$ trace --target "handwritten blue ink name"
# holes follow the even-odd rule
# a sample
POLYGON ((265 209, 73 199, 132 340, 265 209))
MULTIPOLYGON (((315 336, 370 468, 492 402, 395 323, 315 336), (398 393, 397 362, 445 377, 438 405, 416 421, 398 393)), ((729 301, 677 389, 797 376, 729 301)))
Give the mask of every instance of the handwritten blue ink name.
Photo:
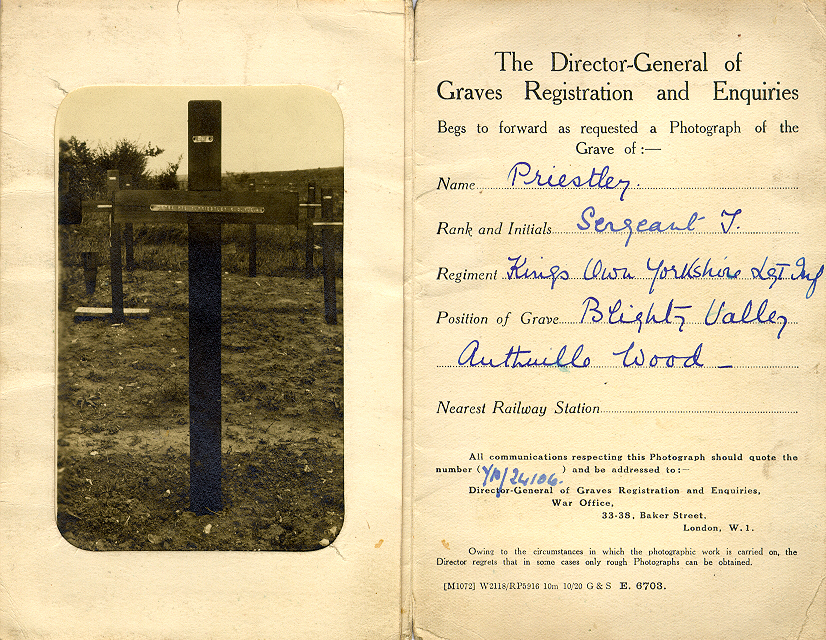
MULTIPOLYGON (((563 483, 564 481, 556 478, 554 473, 547 475, 544 473, 535 473, 531 476, 530 471, 526 477, 525 474, 520 472, 518 468, 511 469, 512 475, 509 480, 512 486, 520 485, 524 487, 531 485, 544 485, 553 487, 563 483)), ((507 466, 502 472, 495 465, 490 465, 486 467, 484 465, 482 469, 485 473, 485 478, 481 487, 487 486, 488 482, 493 483, 500 481, 496 491, 496 498, 502 497, 500 495, 508 490, 504 488, 504 484, 507 479, 509 469, 507 466)))
MULTIPOLYGON (((658 220, 650 222, 646 219, 642 219, 635 223, 632 219, 627 218, 622 221, 622 226, 618 226, 613 222, 600 217, 593 221, 593 230, 599 233, 609 232, 616 233, 628 233, 624 246, 628 246, 633 233, 661 233, 673 231, 695 231, 694 224, 699 221, 704 220, 705 216, 700 216, 697 212, 693 212, 684 227, 680 227, 674 221, 667 223, 658 220)), ((592 228, 591 220, 597 216, 594 206, 588 206, 581 212, 581 221, 576 225, 579 230, 586 231, 592 228)))
MULTIPOLYGON (((581 303, 585 306, 580 323, 586 323, 586 316, 590 315, 589 323, 600 323, 607 317, 608 324, 636 324, 637 332, 641 333, 643 325, 656 324, 666 324, 679 323, 678 331, 682 332, 686 321, 685 317, 673 312, 692 308, 692 305, 675 305, 673 297, 669 302, 664 313, 658 318, 654 311, 655 303, 651 303, 647 312, 639 311, 627 317, 622 309, 623 305, 622 300, 618 298, 615 303, 607 307, 604 311, 600 309, 600 300, 590 295, 581 303)), ((629 310, 633 309, 633 305, 629 305, 629 310)))
POLYGON ((670 278, 678 280, 711 278, 712 279, 737 279, 742 271, 738 269, 733 271, 728 266, 722 267, 712 266, 711 257, 703 264, 701 258, 696 258, 690 263, 684 263, 681 268, 675 265, 666 266, 665 260, 661 259, 658 263, 652 264, 652 258, 647 258, 646 265, 648 271, 654 274, 652 278, 649 290, 649 294, 653 293, 655 283, 658 279, 663 280, 670 278))
POLYGON ((701 367, 705 366, 699 360, 704 343, 700 343, 696 348, 693 354, 687 356, 667 355, 658 355, 646 356, 644 350, 638 347, 639 357, 635 352, 632 358, 632 352, 635 346, 635 342, 633 340, 627 349, 613 353, 614 356, 623 356, 622 362, 622 366, 626 368, 633 367, 656 367, 660 364, 664 364, 668 369, 680 365, 684 368, 701 367))
POLYGON ((506 258, 512 264, 506 273, 508 280, 515 279, 551 279, 551 288, 552 290, 558 280, 568 280, 569 276, 568 272, 557 265, 550 266, 547 271, 533 269, 527 266, 527 259, 520 255, 519 256, 506 258))
POLYGON ((597 259, 594 263, 594 258, 590 258, 587 263, 583 273, 583 280, 587 281, 592 280, 598 280, 635 279, 627 267, 610 267, 604 264, 601 259, 597 259))
POLYGON ((704 324, 708 326, 712 326, 718 323, 725 325, 728 324, 748 324, 757 323, 762 324, 769 323, 773 324, 780 323, 781 325, 776 337, 779 339, 788 322, 787 317, 779 314, 775 309, 765 315, 769 303, 768 298, 761 302, 754 316, 752 314, 753 302, 749 299, 738 318, 736 313, 732 311, 723 312, 726 305, 726 301, 721 301, 715 313, 716 297, 712 302, 708 310, 704 319, 704 324))
MULTIPOLYGON (((823 275, 825 265, 821 265, 816 274, 806 269, 806 262, 805 257, 801 257, 795 262, 795 266, 800 267, 800 271, 796 273, 793 272, 785 278, 793 281, 800 280, 804 280, 810 283, 805 296, 808 300, 814 294, 818 279, 823 275)), ((777 262, 774 266, 766 268, 768 257, 766 257, 760 267, 753 267, 751 270, 752 278, 762 280, 772 280, 769 290, 780 280, 784 280, 784 268, 791 267, 791 263, 781 263, 777 262)))
POLYGON ((565 357, 568 349, 567 345, 563 345, 555 358, 551 359, 545 357, 541 359, 526 357, 533 352, 529 349, 524 349, 520 346, 511 346, 505 355, 504 359, 496 360, 491 357, 487 358, 479 353, 480 347, 479 340, 474 339, 463 349, 457 361, 460 366, 469 366, 474 367, 478 366, 496 368, 501 367, 510 368, 539 367, 553 367, 564 368, 569 366, 577 368, 584 368, 589 366, 591 361, 590 357, 586 356, 580 361, 585 346, 581 344, 576 348, 572 357, 566 361, 565 357))
MULTIPOLYGON (((673 264, 668 265, 664 259, 646 258, 646 268, 652 276, 648 294, 653 293, 656 281, 669 279, 682 280, 707 279, 740 279, 743 270, 727 266, 714 265, 709 257, 704 263, 701 258, 696 258, 690 263, 686 262, 681 265, 673 264)), ((794 264, 777 262, 770 265, 768 255, 759 266, 750 267, 751 280, 770 281, 769 290, 780 281, 803 281, 809 283, 805 296, 808 300, 815 292, 818 281, 825 271, 822 263, 816 272, 808 268, 805 257, 798 258, 794 264)), ((583 279, 614 279, 597 272, 583 279)), ((620 271, 615 267, 612 274, 616 275, 620 271)))
MULTIPOLYGON (((564 174, 554 177, 550 173, 544 181, 539 170, 535 170, 530 180, 521 180, 522 185, 540 187, 587 187, 613 190, 621 189, 619 200, 623 202, 625 193, 630 186, 630 180, 618 179, 609 175, 610 169, 607 165, 600 170, 592 167, 591 174, 587 179, 583 176, 568 176, 564 174)), ((528 162, 520 161, 512 166, 508 173, 510 185, 514 187, 518 178, 525 178, 531 174, 532 168, 528 162)))

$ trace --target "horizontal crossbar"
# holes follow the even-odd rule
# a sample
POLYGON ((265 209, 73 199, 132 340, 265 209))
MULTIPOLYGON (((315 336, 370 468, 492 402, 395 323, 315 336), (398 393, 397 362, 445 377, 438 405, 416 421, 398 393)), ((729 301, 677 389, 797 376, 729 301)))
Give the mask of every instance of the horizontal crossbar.
MULTIPOLYGON (((79 307, 75 309, 75 317, 107 317, 112 316, 112 307, 79 307)), ((122 310, 126 318, 142 318, 149 317, 150 313, 150 309, 146 308, 126 308, 122 310)))
POLYGON ((299 210, 297 193, 282 192, 262 193, 227 191, 194 191, 122 190, 115 194, 113 217, 114 222, 204 224, 258 224, 297 225, 299 210))
POLYGON ((112 208, 111 200, 82 200, 82 211, 85 213, 90 213, 95 211, 104 210, 108 210, 112 208))

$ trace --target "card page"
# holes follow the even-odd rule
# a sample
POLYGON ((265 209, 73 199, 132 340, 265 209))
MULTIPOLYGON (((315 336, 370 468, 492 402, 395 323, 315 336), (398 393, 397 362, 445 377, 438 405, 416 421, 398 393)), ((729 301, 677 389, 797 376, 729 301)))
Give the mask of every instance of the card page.
POLYGON ((821 638, 824 631, 824 339, 824 4, 816 3, 449 2, 422 0, 416 8, 413 341, 413 586, 415 634, 421 638, 821 638))
MULTIPOLYGON (((402 426, 405 7, 399 2, 208 2, 183 0, 141 3, 49 1, 2 5, 2 288, 2 383, 0 573, 0 636, 7 638, 375 638, 401 635, 402 426), (324 321, 320 275, 304 276, 303 268, 275 275, 267 267, 277 249, 264 225, 258 227, 258 275, 248 277, 246 244, 233 245, 224 219, 223 241, 222 448, 225 501, 236 469, 247 469, 249 496, 240 491, 216 513, 194 514, 187 498, 188 455, 181 446, 189 436, 186 378, 172 373, 188 366, 186 317, 191 310, 186 283, 198 254, 186 256, 186 230, 178 248, 151 243, 135 222, 135 271, 122 271, 126 307, 148 309, 148 318, 73 320, 65 301, 86 297, 82 256, 61 254, 56 243, 71 233, 59 221, 61 136, 75 136, 90 151, 124 140, 166 151, 155 160, 181 161, 178 176, 188 179, 190 190, 159 192, 134 184, 147 216, 208 216, 257 215, 263 193, 207 191, 195 196, 191 152, 217 144, 221 131, 223 183, 245 172, 315 171, 321 187, 331 187, 345 238, 336 275, 338 296, 331 323, 324 321), (187 134, 188 101, 222 102, 222 128, 187 134), (309 165, 283 164, 298 156, 297 145, 334 153, 309 165), (240 500, 263 518, 242 533, 234 517, 240 500), (313 461, 332 445, 343 451, 343 465, 321 467, 313 461), (344 414, 339 436, 328 433, 331 411, 344 414), (151 261, 166 261, 180 249, 180 265, 159 270, 151 261), (297 494, 315 493, 315 507, 302 511, 297 494), (102 515, 99 535, 77 528, 102 515), (285 464, 249 465, 258 454, 285 464), (301 529, 308 533, 304 542, 282 544, 301 529), (62 291, 63 256, 72 279, 62 291), (112 484, 87 470, 107 468, 112 484), (328 492, 325 479, 342 477, 344 481, 328 492), (283 506, 260 503, 264 491, 283 506), (148 330, 170 319, 166 328, 150 337, 148 330), (306 125, 316 115, 325 123, 317 129, 306 125), (343 523, 323 522, 339 515, 343 499, 343 523), (92 380, 94 393, 76 394, 92 380), (307 523, 325 524, 310 536, 307 523), (162 529, 146 526, 167 517, 162 529), (106 372, 104 361, 123 364, 106 372), (188 528, 192 546, 179 534, 188 528), (240 389, 260 396, 243 399, 240 389)), ((113 305, 101 292, 111 280, 107 235, 80 253, 102 252, 92 307, 113 305)), ((291 185, 293 203, 307 204, 308 184, 291 185)))

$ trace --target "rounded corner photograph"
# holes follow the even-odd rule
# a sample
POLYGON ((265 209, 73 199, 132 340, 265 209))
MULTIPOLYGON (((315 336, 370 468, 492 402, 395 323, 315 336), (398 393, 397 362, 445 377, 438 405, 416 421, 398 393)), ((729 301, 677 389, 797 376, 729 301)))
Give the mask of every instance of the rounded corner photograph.
POLYGON ((344 308, 343 301, 344 141, 342 112, 331 93, 310 86, 276 87, 87 87, 68 94, 59 108, 55 131, 57 163, 57 527, 62 537, 76 548, 94 551, 312 551, 332 544, 344 522, 344 308))

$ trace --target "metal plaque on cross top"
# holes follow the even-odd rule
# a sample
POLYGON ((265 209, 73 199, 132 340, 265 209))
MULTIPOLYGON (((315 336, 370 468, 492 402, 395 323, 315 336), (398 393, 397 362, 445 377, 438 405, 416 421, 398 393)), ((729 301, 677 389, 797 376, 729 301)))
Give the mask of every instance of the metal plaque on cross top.
POLYGON ((188 129, 189 133, 188 146, 188 178, 190 191, 211 191, 220 190, 221 176, 221 102, 216 100, 201 100, 188 102, 188 129))

